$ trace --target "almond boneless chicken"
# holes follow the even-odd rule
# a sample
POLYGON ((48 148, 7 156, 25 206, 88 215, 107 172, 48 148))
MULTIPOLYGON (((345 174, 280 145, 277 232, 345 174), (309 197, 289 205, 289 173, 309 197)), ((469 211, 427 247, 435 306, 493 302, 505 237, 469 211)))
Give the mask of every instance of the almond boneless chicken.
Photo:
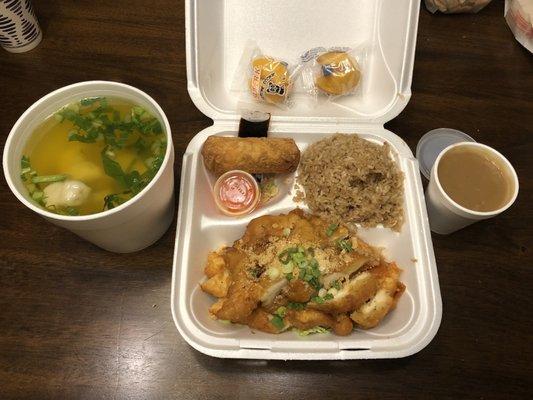
POLYGON ((338 335, 348 335, 354 326, 365 329, 375 327, 394 307, 406 287, 399 281, 400 270, 395 264, 384 261, 379 252, 358 238, 346 226, 330 224, 322 218, 306 214, 301 209, 296 209, 285 215, 263 216, 255 219, 250 222, 243 236, 230 247, 224 247, 209 254, 205 270, 208 279, 201 284, 202 290, 218 298, 209 311, 214 318, 247 325, 254 329, 270 333, 278 333, 293 328, 305 331, 319 327, 330 329, 338 335))

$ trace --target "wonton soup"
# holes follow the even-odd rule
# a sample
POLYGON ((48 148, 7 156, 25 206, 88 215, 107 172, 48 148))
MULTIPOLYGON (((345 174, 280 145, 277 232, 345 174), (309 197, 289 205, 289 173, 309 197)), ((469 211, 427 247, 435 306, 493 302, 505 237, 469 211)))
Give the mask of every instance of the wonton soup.
POLYGON ((47 118, 36 128, 25 147, 21 161, 21 177, 32 199, 43 208, 53 213, 72 216, 93 214, 114 208, 134 197, 153 179, 163 162, 167 145, 165 133, 159 120, 145 109, 127 100, 111 97, 89 97, 68 105, 47 118))

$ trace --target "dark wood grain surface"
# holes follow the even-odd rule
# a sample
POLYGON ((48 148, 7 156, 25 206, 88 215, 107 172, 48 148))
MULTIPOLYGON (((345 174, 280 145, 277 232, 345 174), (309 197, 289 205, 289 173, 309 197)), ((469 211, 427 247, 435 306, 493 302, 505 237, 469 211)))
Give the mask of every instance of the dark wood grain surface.
MULTIPOLYGON (((170 315, 170 286, 175 228, 171 228, 156 245, 133 255, 110 254, 39 218, 18 202, 2 179, 0 192, 0 398, 106 398, 135 399, 170 398, 188 399, 339 398, 405 399, 416 398, 524 398, 531 393, 533 263, 531 257, 533 231, 531 213, 532 196, 533 56, 515 41, 503 18, 503 1, 496 0, 478 15, 432 15, 421 9, 412 98, 402 115, 386 125, 414 149, 420 136, 434 127, 453 127, 464 131, 505 154, 516 168, 522 189, 515 205, 496 219, 479 223, 450 236, 433 236, 444 308, 441 328, 432 343, 417 355, 397 360, 334 362, 302 362, 223 360, 202 355, 187 345, 176 330, 170 315)), ((117 80, 136 86, 152 95, 165 110, 171 123, 177 156, 176 173, 180 172, 180 158, 191 137, 212 123, 191 102, 186 89, 183 1, 34 1, 44 32, 44 42, 33 52, 16 55, 0 51, 0 92, 3 106, 0 116, 0 133, 2 146, 13 123, 30 104, 52 90, 74 82, 93 79, 117 80)))

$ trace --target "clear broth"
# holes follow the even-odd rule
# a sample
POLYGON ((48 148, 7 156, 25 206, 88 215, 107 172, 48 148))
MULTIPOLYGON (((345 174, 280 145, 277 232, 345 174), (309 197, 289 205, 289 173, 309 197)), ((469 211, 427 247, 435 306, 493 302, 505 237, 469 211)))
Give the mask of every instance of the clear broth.
MULTIPOLYGON (((84 215, 102 212, 106 207, 106 196, 114 194, 121 194, 122 198, 115 206, 133 197, 136 193, 124 195, 128 188, 114 178, 106 174, 103 164, 102 152, 107 146, 106 140, 99 139, 91 143, 69 140, 69 133, 76 129, 75 124, 67 119, 59 121, 55 114, 50 116, 36 128, 26 145, 23 154, 28 157, 32 168, 39 176, 59 174, 67 175, 69 179, 80 181, 89 187, 91 191, 86 201, 81 205, 74 208, 75 213, 70 215, 84 215)), ((159 152, 163 154, 166 144, 165 133, 145 135, 134 129, 129 135, 127 140, 123 147, 111 149, 113 160, 117 162, 126 174, 136 170, 141 175, 147 173, 148 169, 147 162, 153 155, 150 148, 158 139, 163 145, 159 152), (145 144, 144 149, 140 149, 134 145, 142 137, 145 144)), ((128 119, 136 104, 117 98, 106 98, 110 112, 106 114, 111 118, 112 112, 117 112, 120 120, 128 119)), ((79 115, 85 116, 97 105, 80 109, 79 115)), ((47 210, 62 214, 65 210, 57 210, 53 208, 47 210)), ((120 137, 121 133, 117 129, 116 136, 120 137)), ((41 191, 47 185, 40 186, 41 191)), ((41 204, 45 209, 47 204, 41 204)))

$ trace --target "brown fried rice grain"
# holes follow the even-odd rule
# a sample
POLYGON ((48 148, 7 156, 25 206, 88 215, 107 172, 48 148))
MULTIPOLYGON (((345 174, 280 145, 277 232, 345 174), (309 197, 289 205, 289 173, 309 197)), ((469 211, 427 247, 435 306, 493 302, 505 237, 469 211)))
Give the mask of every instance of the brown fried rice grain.
POLYGON ((374 227, 380 224, 394 230, 399 231, 403 223, 403 174, 390 155, 390 147, 387 143, 380 145, 364 139, 355 134, 336 134, 312 144, 304 152, 300 162, 297 182, 305 191, 304 201, 312 211, 329 220, 353 224, 358 223, 365 227, 374 227))

